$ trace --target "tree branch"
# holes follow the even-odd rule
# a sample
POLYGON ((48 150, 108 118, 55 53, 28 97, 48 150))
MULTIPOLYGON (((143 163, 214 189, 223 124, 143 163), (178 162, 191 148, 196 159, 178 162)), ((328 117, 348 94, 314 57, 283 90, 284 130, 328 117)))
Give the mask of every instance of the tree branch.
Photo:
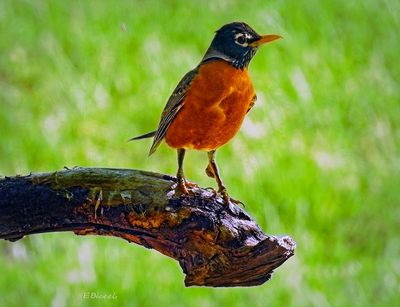
POLYGON ((79 235, 93 234, 117 236, 148 248, 152 248, 178 261, 186 275, 185 282, 186 286, 252 286, 259 285, 270 279, 272 272, 294 254, 295 242, 289 237, 266 236, 251 217, 241 208, 233 204, 225 205, 220 197, 209 191, 196 187, 192 188, 189 196, 175 197, 173 187, 177 178, 143 171, 124 169, 75 168, 49 173, 43 173, 0 179, 0 238, 14 241, 30 234, 61 231, 72 231, 79 235))

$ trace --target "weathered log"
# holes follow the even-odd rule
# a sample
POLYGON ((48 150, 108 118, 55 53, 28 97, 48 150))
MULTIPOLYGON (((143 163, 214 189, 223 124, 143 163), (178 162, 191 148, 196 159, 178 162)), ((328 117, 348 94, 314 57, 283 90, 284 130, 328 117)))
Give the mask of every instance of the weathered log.
POLYGON ((289 236, 279 237, 265 235, 253 219, 241 208, 234 204, 226 205, 220 197, 210 191, 194 186, 188 196, 178 196, 174 194, 175 177, 143 171, 124 169, 75 168, 49 173, 41 173, 0 179, 0 238, 14 241, 30 234, 61 231, 72 231, 80 235, 91 234, 117 236, 148 248, 152 248, 178 261, 186 275, 185 282, 186 286, 252 286, 259 285, 270 279, 272 272, 294 254, 295 243, 289 236))

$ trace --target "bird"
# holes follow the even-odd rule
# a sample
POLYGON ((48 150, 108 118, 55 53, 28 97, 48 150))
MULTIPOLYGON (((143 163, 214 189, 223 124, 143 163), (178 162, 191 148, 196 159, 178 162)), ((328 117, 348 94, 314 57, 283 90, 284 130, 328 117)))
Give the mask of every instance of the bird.
POLYGON ((218 187, 217 193, 222 196, 225 203, 233 202, 240 203, 229 196, 227 189, 221 178, 216 161, 216 150, 230 141, 238 132, 246 115, 253 106, 257 98, 248 70, 249 63, 261 45, 283 38, 277 34, 260 35, 245 22, 232 22, 222 26, 216 33, 199 64, 192 70, 185 74, 172 93, 163 110, 157 130, 129 139, 136 140, 148 138, 153 138, 153 142, 149 152, 149 156, 153 154, 161 143, 165 141, 167 145, 177 150, 177 159, 178 163, 176 193, 180 195, 188 195, 192 184, 186 180, 183 168, 184 157, 187 150, 198 150, 207 152, 208 164, 205 171, 208 176, 216 180, 218 187))

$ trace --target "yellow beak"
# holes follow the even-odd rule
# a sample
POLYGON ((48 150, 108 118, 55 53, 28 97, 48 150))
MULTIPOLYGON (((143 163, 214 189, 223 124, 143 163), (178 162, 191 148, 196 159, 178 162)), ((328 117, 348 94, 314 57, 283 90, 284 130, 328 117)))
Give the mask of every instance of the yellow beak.
POLYGON ((251 44, 252 47, 259 47, 261 45, 271 42, 275 40, 283 38, 281 37, 283 36, 272 34, 270 35, 265 35, 261 36, 261 38, 256 41, 252 43, 251 44))

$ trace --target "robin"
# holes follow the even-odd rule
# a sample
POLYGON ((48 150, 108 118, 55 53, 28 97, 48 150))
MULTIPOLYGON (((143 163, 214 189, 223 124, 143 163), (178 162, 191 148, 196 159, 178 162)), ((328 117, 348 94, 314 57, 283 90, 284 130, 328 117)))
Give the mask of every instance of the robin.
POLYGON ((186 150, 191 149, 207 151, 209 163, 205 171, 208 176, 215 179, 218 185, 218 192, 227 204, 231 200, 220 176, 215 158, 217 149, 231 140, 239 130, 245 117, 256 101, 256 95, 248 71, 248 65, 260 46, 282 37, 278 35, 260 35, 244 22, 234 22, 222 26, 216 33, 214 38, 199 65, 184 76, 170 97, 162 113, 157 130, 131 139, 135 140, 153 137, 153 142, 148 155, 152 155, 163 140, 171 147, 177 149, 178 164, 176 192, 181 195, 188 194, 189 183, 185 179, 183 168, 183 162, 186 150))

